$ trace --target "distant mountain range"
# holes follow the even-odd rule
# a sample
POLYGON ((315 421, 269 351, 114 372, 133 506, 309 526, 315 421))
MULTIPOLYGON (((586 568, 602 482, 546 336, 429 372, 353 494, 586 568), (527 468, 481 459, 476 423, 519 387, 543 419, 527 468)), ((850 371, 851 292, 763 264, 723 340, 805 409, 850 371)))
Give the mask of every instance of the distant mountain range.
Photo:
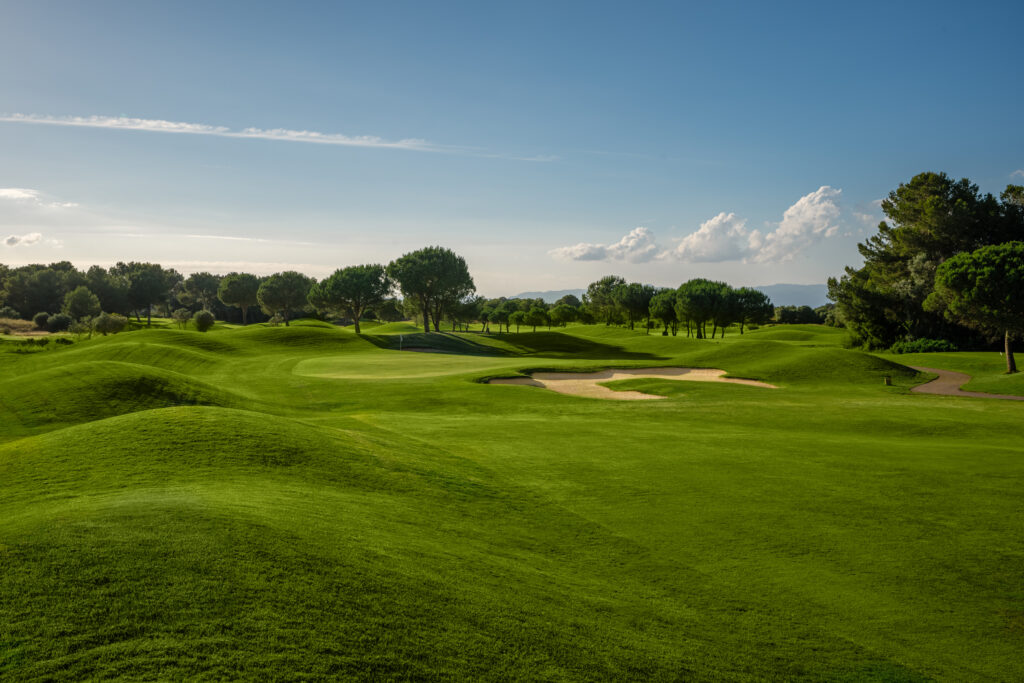
MULTIPOLYGON (((806 305, 814 308, 828 303, 827 296, 827 287, 823 284, 806 285, 790 284, 776 284, 772 285, 757 286, 753 288, 765 293, 771 300, 773 304, 780 306, 799 306, 806 305)), ((571 294, 581 299, 585 289, 568 289, 543 291, 523 292, 510 297, 514 299, 533 299, 540 298, 549 303, 553 303, 562 297, 571 294)))

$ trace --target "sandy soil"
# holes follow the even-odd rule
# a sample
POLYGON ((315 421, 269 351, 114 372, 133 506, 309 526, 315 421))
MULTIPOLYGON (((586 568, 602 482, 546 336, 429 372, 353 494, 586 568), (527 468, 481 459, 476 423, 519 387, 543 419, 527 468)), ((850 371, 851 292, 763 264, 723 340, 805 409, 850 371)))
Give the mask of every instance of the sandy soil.
POLYGON ((937 379, 912 388, 911 392, 930 394, 1011 400, 1024 401, 1024 396, 1002 395, 980 392, 970 392, 959 389, 971 380, 971 376, 963 373, 931 368, 910 366, 915 370, 938 375, 937 379))
POLYGON ((613 391, 599 383, 619 380, 649 378, 704 382, 718 382, 749 385, 767 388, 778 388, 773 385, 753 380, 726 378, 724 370, 714 369, 680 368, 657 368, 615 369, 592 373, 536 373, 529 378, 492 379, 488 383, 495 384, 526 385, 543 387, 559 393, 585 397, 615 400, 653 400, 667 397, 648 394, 636 391, 613 391))

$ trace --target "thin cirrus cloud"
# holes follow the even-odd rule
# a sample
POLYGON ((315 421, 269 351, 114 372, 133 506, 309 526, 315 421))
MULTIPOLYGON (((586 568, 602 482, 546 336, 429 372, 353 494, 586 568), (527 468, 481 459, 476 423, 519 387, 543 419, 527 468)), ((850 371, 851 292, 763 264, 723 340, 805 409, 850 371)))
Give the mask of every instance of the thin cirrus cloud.
POLYGON ((196 123, 128 117, 93 116, 56 116, 16 113, 0 116, 2 122, 75 127, 213 136, 231 138, 261 139, 329 145, 412 150, 421 151, 446 151, 421 139, 406 139, 390 141, 374 136, 353 136, 304 130, 247 128, 236 131, 227 127, 196 123))
POLYGON ((681 239, 672 249, 662 249, 658 245, 652 232, 640 226, 614 244, 581 243, 552 250, 551 255, 565 260, 584 261, 622 260, 633 262, 644 262, 656 259, 670 259, 688 262, 705 262, 744 261, 758 263, 780 263, 789 261, 813 245, 838 234, 840 211, 838 201, 842 190, 823 185, 817 190, 802 197, 786 210, 774 230, 763 232, 746 228, 746 220, 731 212, 722 212, 702 223, 697 230, 681 239))
POLYGON ((207 136, 241 139, 254 139, 352 147, 403 150, 543 163, 557 161, 559 157, 551 155, 522 155, 490 152, 476 148, 434 144, 422 139, 410 138, 395 140, 388 140, 375 136, 351 136, 342 134, 280 128, 266 129, 251 127, 237 130, 222 126, 196 123, 128 117, 94 116, 57 116, 15 113, 0 115, 0 122, 45 125, 207 136))
POLYGON ((1013 178, 1017 177, 1024 178, 1024 169, 1017 169, 1010 174, 1010 177, 1013 178))

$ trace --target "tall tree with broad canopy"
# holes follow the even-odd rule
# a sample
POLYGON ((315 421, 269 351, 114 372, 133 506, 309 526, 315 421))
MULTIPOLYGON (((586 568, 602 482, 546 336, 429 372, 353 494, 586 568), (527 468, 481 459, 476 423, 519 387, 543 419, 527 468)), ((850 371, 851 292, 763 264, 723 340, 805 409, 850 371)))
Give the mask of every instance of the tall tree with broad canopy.
POLYGON ((312 286, 309 293, 309 302, 318 309, 338 310, 353 317, 355 332, 361 334, 360 319, 365 312, 380 305, 390 296, 393 284, 386 274, 384 266, 379 264, 367 264, 338 269, 326 279, 312 286))
POLYGON ((510 317, 513 313, 519 311, 514 302, 506 299, 501 299, 495 304, 488 313, 488 319, 490 323, 494 323, 498 325, 498 333, 501 333, 502 326, 505 326, 506 332, 510 332, 510 317))
POLYGON ((253 274, 233 272, 221 278, 217 291, 217 296, 221 302, 227 306, 236 306, 242 310, 242 324, 247 325, 247 312, 250 307, 259 304, 257 296, 260 284, 259 278, 253 274))
POLYGON ((109 270, 113 276, 125 278, 128 284, 128 300, 129 304, 136 314, 137 319, 140 319, 140 313, 144 308, 147 313, 147 326, 151 324, 152 306, 166 300, 175 283, 182 276, 173 270, 166 270, 158 264, 137 262, 119 262, 109 270))
MULTIPOLYGON (((612 299, 619 308, 626 313, 629 329, 633 330, 635 321, 647 317, 649 321, 649 308, 650 302, 657 290, 652 286, 635 283, 623 283, 613 288, 612 299)), ((649 334, 649 323, 647 329, 649 334)))
POLYGON ((604 321, 607 326, 615 320, 617 311, 614 293, 617 287, 626 283, 622 277, 610 275, 589 284, 583 299, 583 303, 588 309, 591 315, 597 320, 604 321))
POLYGON ((522 325, 526 324, 527 312, 519 309, 510 312, 508 319, 508 325, 515 325, 517 329, 518 334, 522 325))
POLYGON ((388 265, 386 272, 398 285, 404 297, 415 300, 424 314, 424 331, 428 333, 430 321, 432 317, 435 331, 440 331, 440 322, 446 307, 455 305, 476 290, 464 259, 447 248, 432 246, 405 254, 388 265))
POLYGON ((698 339, 706 338, 705 322, 713 320, 717 307, 722 296, 723 288, 729 287, 725 283, 699 278, 688 281, 680 286, 676 293, 676 312, 680 320, 693 325, 698 339))
POLYGON ((881 206, 887 220, 879 224, 877 233, 858 246, 865 263, 860 269, 848 267, 842 278, 829 278, 829 298, 836 303, 839 317, 853 333, 870 347, 887 347, 901 337, 960 339, 971 336, 969 332, 933 307, 927 311, 922 304, 934 290, 936 270, 942 262, 961 252, 970 252, 985 246, 1024 239, 1023 187, 1010 185, 997 199, 990 194, 982 194, 977 186, 965 178, 957 181, 942 173, 921 173, 890 193, 881 206))
POLYGON ((574 309, 578 309, 583 305, 579 298, 572 294, 566 294, 554 302, 554 306, 563 305, 563 304, 569 306, 574 309))
POLYGON ((738 315, 736 322, 740 322, 740 334, 744 334, 744 327, 749 324, 762 325, 772 318, 774 314, 774 308, 768 296, 759 290, 745 287, 735 290, 738 315))
POLYGON ((549 323, 549 316, 546 308, 539 306, 534 306, 525 312, 523 319, 524 324, 532 326, 534 333, 536 331, 537 326, 547 324, 549 323))
POLYGON ((676 290, 672 289, 660 289, 651 299, 649 306, 649 316, 660 321, 664 328, 663 334, 667 335, 670 331, 674 337, 677 333, 678 317, 676 313, 676 290))
POLYGON ((102 312, 100 299, 85 286, 79 286, 67 294, 64 301, 63 312, 70 316, 73 320, 78 321, 91 318, 98 315, 102 312))
POLYGON ((574 307, 566 303, 556 303, 548 313, 550 318, 553 323, 560 326, 564 326, 568 323, 576 320, 578 307, 574 307))
POLYGON ((288 326, 292 311, 304 308, 307 303, 309 292, 315 280, 295 271, 286 271, 269 276, 261 285, 257 292, 257 298, 260 304, 269 314, 282 313, 286 326, 288 326))
POLYGON ((944 310, 946 315, 990 336, 1003 335, 1007 373, 1017 372, 1012 345, 1014 338, 1024 334, 1024 242, 1017 241, 984 247, 975 251, 961 253, 945 261, 936 271, 936 290, 926 301, 926 306, 934 310, 944 310))
POLYGON ((207 272, 198 272, 191 275, 184 280, 183 288, 193 299, 201 304, 203 309, 208 310, 212 307, 214 301, 218 293, 221 277, 207 272))

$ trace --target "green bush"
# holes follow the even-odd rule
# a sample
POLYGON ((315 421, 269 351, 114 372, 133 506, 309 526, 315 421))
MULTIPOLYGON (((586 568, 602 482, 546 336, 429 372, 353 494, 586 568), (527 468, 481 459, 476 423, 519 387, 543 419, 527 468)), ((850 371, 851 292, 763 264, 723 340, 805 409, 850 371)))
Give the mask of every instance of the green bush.
POLYGON ((946 340, 938 339, 906 339, 895 342, 890 349, 891 352, 896 354, 915 353, 952 352, 958 351, 956 345, 946 340))
POLYGON ((0 308, 0 319, 21 319, 20 313, 15 309, 6 305, 0 308))
POLYGON ((172 318, 179 327, 183 329, 186 327, 191 315, 187 308, 177 308, 171 315, 172 318))
POLYGON ((120 333, 127 326, 128 322, 126 317, 116 314, 102 313, 93 320, 94 330, 104 335, 120 333))
POLYGON ((200 310, 193 317, 193 322, 197 330, 201 332, 205 332, 213 326, 215 322, 215 318, 211 312, 204 310, 200 310))
POLYGON ((49 317, 47 324, 47 329, 51 332, 62 332, 68 330, 74 320, 68 315, 63 313, 59 313, 49 317))
POLYGON ((50 317, 50 315, 46 312, 39 312, 33 316, 32 320, 35 326, 39 329, 47 329, 47 323, 50 317))

